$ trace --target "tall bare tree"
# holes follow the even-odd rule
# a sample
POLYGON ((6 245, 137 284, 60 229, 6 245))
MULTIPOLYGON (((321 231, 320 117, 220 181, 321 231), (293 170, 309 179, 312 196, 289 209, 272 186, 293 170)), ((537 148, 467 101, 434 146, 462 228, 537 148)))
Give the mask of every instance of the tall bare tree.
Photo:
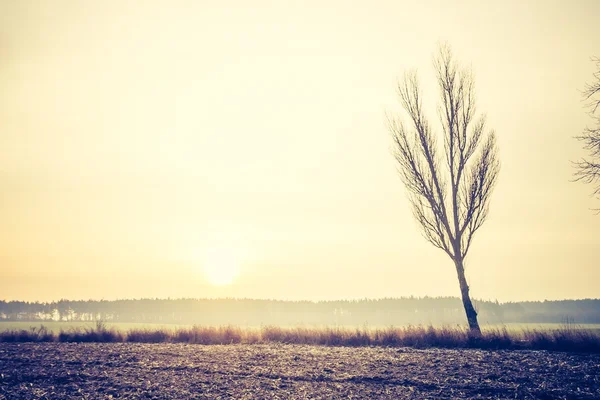
POLYGON ((600 58, 592 58, 598 70, 593 74, 594 80, 591 84, 587 84, 582 94, 584 100, 591 116, 594 119, 595 127, 587 127, 581 135, 576 138, 584 143, 584 148, 589 151, 589 158, 575 163, 576 168, 575 177, 576 180, 594 185, 594 190, 593 194, 600 196, 600 58))
POLYGON ((474 80, 470 71, 461 67, 453 58, 451 50, 448 46, 441 46, 434 60, 434 65, 441 98, 438 108, 443 145, 438 145, 438 141, 424 112, 419 84, 416 73, 407 73, 397 87, 401 104, 410 121, 406 124, 399 118, 388 117, 388 126, 393 139, 393 153, 398 165, 399 174, 408 192, 414 216, 420 225, 424 237, 432 244, 443 251, 453 260, 457 274, 463 303, 470 330, 475 333, 480 333, 477 315, 469 294, 469 288, 465 275, 465 260, 475 234, 485 221, 488 214, 490 198, 500 170, 495 132, 487 129, 485 116, 476 117, 474 80))

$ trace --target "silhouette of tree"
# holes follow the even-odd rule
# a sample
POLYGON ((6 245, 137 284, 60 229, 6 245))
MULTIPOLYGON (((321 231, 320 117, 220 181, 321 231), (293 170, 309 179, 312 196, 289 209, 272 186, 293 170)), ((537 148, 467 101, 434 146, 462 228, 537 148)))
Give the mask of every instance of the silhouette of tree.
POLYGON ((408 192, 414 216, 420 225, 424 237, 436 247, 442 249, 454 262, 456 269, 464 307, 470 329, 473 333, 480 333, 477 314, 469 295, 469 290, 464 271, 465 258, 470 248, 474 235, 484 222, 488 214, 490 197, 500 170, 495 133, 487 130, 485 116, 476 117, 474 80, 470 71, 462 68, 453 58, 451 50, 447 45, 441 45, 434 62, 441 100, 438 110, 442 127, 443 145, 443 156, 440 151, 440 146, 424 113, 419 83, 415 72, 406 73, 404 78, 398 85, 398 92, 402 106, 409 118, 410 123, 404 124, 401 119, 390 117, 388 126, 393 139, 393 153, 398 165, 398 172, 408 192))
POLYGON ((587 126, 582 135, 575 137, 584 143, 584 149, 589 151, 589 159, 584 159, 575 163, 576 169, 575 176, 577 181, 582 181, 594 185, 593 195, 600 195, 600 58, 592 58, 598 70, 593 74, 594 80, 591 84, 587 84, 582 94, 584 100, 588 103, 585 105, 589 108, 589 112, 595 123, 595 127, 591 128, 587 126))

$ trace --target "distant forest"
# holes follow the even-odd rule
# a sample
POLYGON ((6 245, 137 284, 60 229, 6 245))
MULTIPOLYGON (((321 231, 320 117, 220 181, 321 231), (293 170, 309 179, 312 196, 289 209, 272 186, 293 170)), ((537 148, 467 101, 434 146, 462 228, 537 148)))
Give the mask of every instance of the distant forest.
MULTIPOLYGON (((269 325, 356 325, 379 326, 418 324, 463 324, 465 319, 463 306, 460 299, 455 297, 411 298, 396 298, 331 301, 292 301, 241 299, 148 299, 107 301, 103 300, 74 301, 64 300, 49 303, 12 301, 0 301, 0 321, 29 321, 33 322, 56 321, 90 321, 103 320, 108 322, 221 325, 228 324, 252 326, 269 325)), ((474 301, 481 322, 491 324, 514 323, 600 323, 600 299, 502 303, 487 301, 474 301)))

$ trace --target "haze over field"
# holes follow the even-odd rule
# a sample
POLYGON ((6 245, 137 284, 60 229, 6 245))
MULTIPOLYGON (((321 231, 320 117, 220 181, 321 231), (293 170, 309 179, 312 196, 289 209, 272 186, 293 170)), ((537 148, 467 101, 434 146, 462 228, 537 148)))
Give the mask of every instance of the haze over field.
POLYGON ((62 2, 0 1, 0 188, 0 300, 108 299, 150 297, 238 297, 316 300, 323 299, 459 295, 455 268, 447 256, 420 236, 390 152, 391 141, 385 125, 385 111, 400 113, 395 87, 404 70, 418 68, 432 121, 438 96, 430 60, 439 42, 449 42, 458 60, 474 69, 478 110, 488 115, 488 125, 496 130, 502 171, 491 201, 490 217, 476 237, 466 263, 472 297, 504 301, 600 297, 598 259, 600 218, 589 209, 600 207, 589 186, 573 182, 573 162, 586 155, 575 138, 590 122, 579 93, 595 72, 591 57, 600 55, 597 1, 476 2, 335 1, 134 1, 62 2))

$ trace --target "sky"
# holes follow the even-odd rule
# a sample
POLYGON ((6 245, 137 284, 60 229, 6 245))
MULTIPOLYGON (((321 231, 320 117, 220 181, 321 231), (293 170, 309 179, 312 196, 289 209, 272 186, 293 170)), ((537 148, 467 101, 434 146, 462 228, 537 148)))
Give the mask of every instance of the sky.
POLYGON ((590 210, 600 205, 589 186, 573 181, 573 162, 587 155, 575 138, 590 123, 580 93, 594 72, 593 56, 600 56, 599 1, 580 1, 300 1, 16 1, 0 1, 0 300, 28 300, 211 297, 235 297, 315 300, 460 295, 453 261, 422 238, 397 173, 385 113, 402 115, 395 85, 406 70, 417 69, 432 125, 440 133, 436 110, 437 97, 432 60, 440 43, 449 43, 457 60, 474 71, 478 107, 497 134, 502 168, 487 221, 477 234, 465 263, 473 298, 510 301, 600 297, 598 254, 600 247, 600 217, 590 210))

